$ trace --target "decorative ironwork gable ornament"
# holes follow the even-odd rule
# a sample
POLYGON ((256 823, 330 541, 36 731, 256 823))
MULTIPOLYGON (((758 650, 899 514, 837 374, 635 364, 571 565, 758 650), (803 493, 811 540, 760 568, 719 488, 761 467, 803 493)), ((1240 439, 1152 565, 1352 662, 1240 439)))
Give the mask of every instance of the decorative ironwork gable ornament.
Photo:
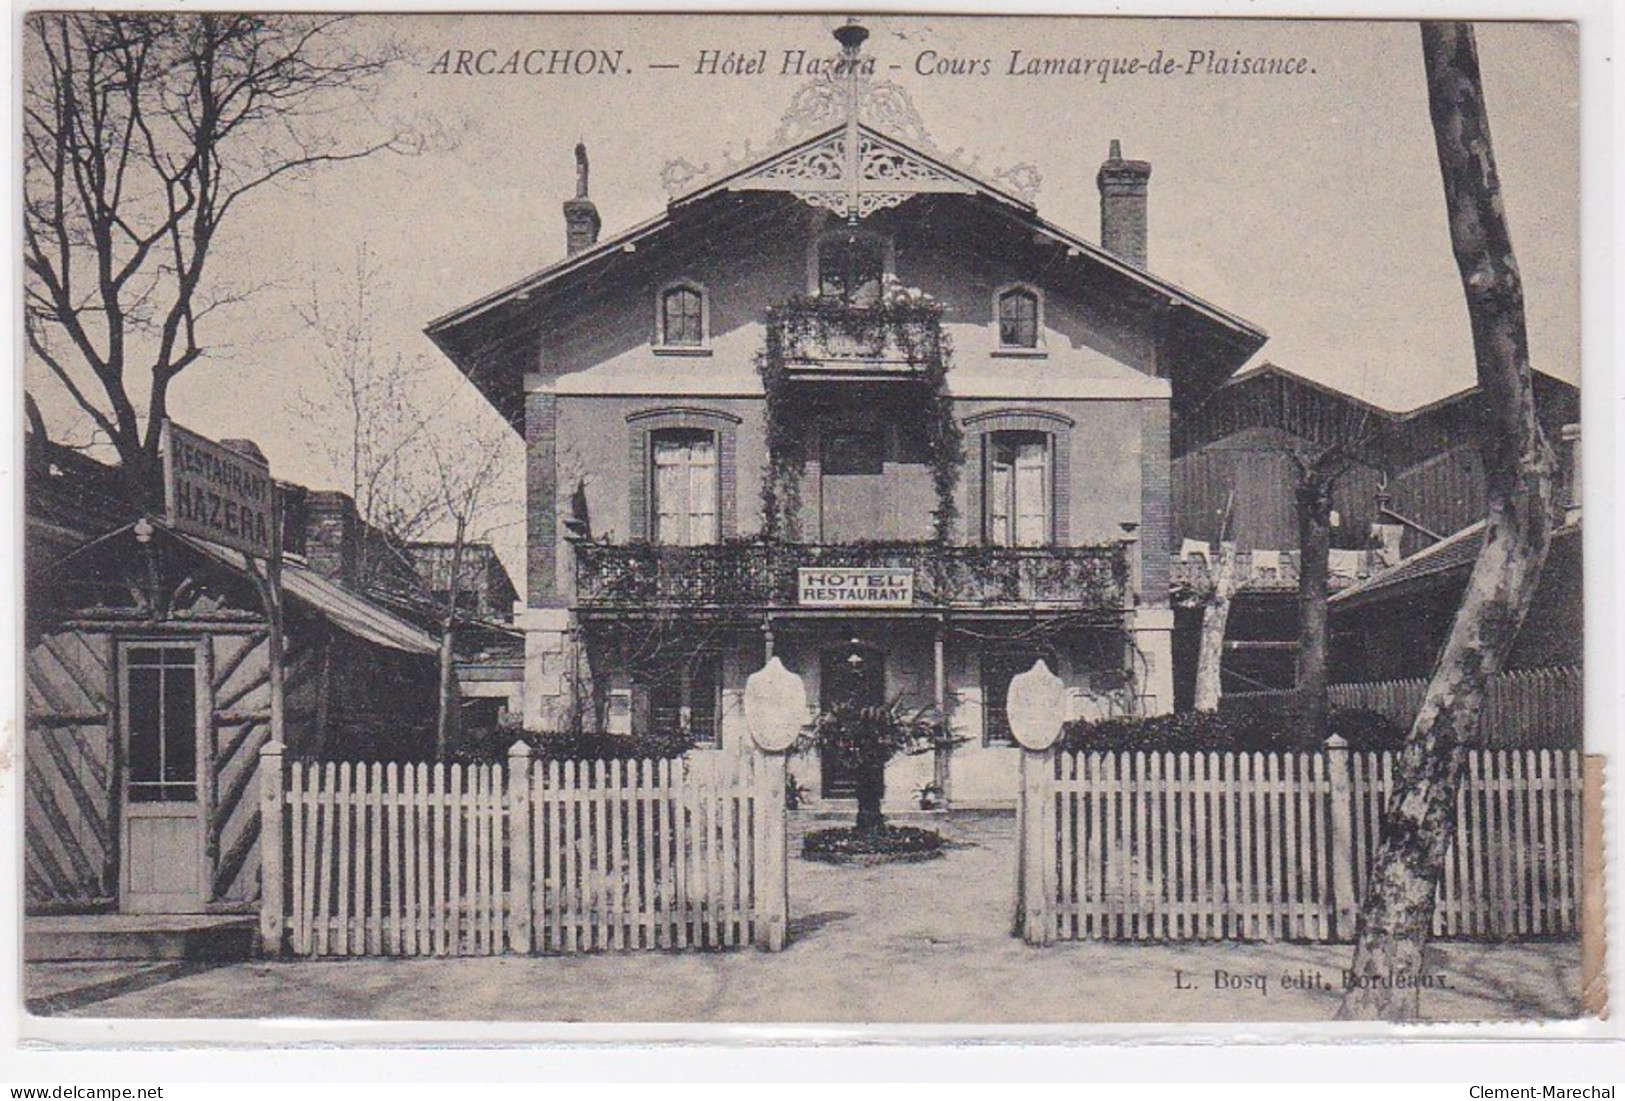
MULTIPOLYGON (((897 206, 918 193, 972 193, 986 187, 1031 207, 1042 177, 1035 165, 1023 163, 983 178, 972 159, 967 165, 960 149, 948 154, 935 147, 907 92, 897 83, 873 79, 874 61, 859 56, 869 31, 852 18, 834 32, 843 56, 795 92, 774 140, 784 152, 752 168, 747 143, 743 162, 730 156, 713 180, 732 190, 787 191, 810 205, 831 211, 853 224, 880 209, 897 206)), ((694 191, 710 172, 681 159, 666 163, 660 179, 673 201, 694 191)))

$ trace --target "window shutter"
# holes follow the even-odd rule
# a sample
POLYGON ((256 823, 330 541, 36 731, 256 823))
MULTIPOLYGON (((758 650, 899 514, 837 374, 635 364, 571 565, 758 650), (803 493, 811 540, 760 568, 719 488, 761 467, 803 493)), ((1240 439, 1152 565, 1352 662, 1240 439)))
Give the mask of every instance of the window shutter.
POLYGON ((689 443, 688 456, 688 545, 712 544, 718 540, 718 516, 717 451, 714 436, 694 437, 689 443))
POLYGON ((1016 450, 1014 480, 1016 545, 1026 547, 1046 545, 1049 540, 1049 466, 1047 440, 1024 440, 1016 450))
POLYGON ((653 488, 654 504, 654 541, 663 544, 679 545, 687 542, 687 476, 683 442, 678 440, 656 438, 652 449, 654 468, 653 488))
POLYGON ((1012 544, 1012 501, 1015 490, 1015 470, 1007 447, 995 442, 991 449, 989 464, 988 509, 989 543, 995 546, 1008 546, 1012 544))

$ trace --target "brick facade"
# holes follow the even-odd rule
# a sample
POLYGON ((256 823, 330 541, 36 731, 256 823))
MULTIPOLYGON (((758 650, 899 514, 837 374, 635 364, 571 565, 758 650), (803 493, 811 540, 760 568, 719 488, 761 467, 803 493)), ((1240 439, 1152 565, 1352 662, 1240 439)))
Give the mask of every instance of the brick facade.
POLYGON ((1141 455, 1142 495, 1140 541, 1142 603, 1153 607, 1166 605, 1168 600, 1169 569, 1173 530, 1170 464, 1170 408, 1166 401, 1142 401, 1141 405, 1142 427, 1141 455))
POLYGON ((549 393, 529 392, 527 396, 525 425, 528 459, 526 467, 527 529, 527 603, 532 607, 564 607, 557 575, 557 497, 557 398, 549 393))

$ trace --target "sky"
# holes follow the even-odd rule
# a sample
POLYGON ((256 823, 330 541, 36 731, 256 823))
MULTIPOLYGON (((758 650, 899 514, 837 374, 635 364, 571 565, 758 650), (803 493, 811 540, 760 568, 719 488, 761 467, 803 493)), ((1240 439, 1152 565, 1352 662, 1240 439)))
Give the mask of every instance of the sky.
MULTIPOLYGON (((866 17, 880 74, 905 88, 939 149, 963 149, 983 173, 1029 161, 1042 173, 1038 213, 1092 241, 1100 237, 1095 172, 1115 137, 1128 157, 1150 161, 1149 266, 1153 272, 1263 328, 1271 337, 1253 362, 1272 362, 1395 410, 1411 409, 1472 384, 1473 362, 1466 312, 1449 242, 1416 26, 1410 23, 896 17, 866 17), (1010 76, 1012 51, 1024 57, 1175 60, 1174 74, 1010 76), (1300 75, 1254 77, 1185 71, 1193 52, 1303 60, 1300 75)), ((361 16, 349 27, 359 46, 396 43, 404 60, 344 121, 359 136, 402 127, 434 137, 424 153, 354 161, 257 194, 239 210, 216 249, 214 276, 261 287, 248 302, 209 318, 210 355, 178 378, 170 394, 174 418, 209 436, 256 438, 278 476, 318 487, 342 485, 321 444, 334 425, 296 399, 319 389, 317 344, 296 306, 343 295, 362 246, 380 271, 371 320, 379 351, 424 364, 424 385, 450 417, 489 424, 490 412, 421 332, 428 321, 563 257, 562 201, 574 192, 573 145, 586 142, 606 237, 661 212, 660 168, 671 158, 719 166, 727 152, 766 151, 792 94, 807 78, 780 73, 786 49, 831 57, 836 16, 408 16, 361 16), (457 51, 489 51, 496 64, 516 50, 621 50, 621 72, 608 76, 456 75, 457 51), (765 75, 697 74, 703 50, 752 54, 766 50, 765 75)), ((1525 288, 1532 360, 1538 369, 1575 382, 1579 376, 1579 75, 1576 33, 1564 24, 1483 24, 1478 31, 1485 90, 1506 208, 1525 288)), ((517 511, 499 521, 498 550, 521 579, 517 511)), ((518 437, 511 438, 515 471, 522 471, 518 437)))

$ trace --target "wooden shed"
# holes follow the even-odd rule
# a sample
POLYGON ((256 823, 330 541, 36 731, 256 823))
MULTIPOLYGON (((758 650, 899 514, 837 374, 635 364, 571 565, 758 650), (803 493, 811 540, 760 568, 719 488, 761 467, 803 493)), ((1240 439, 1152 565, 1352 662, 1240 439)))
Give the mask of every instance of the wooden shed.
MULTIPOLYGON (((271 732, 267 617, 248 562, 234 551, 175 532, 146 517, 79 542, 63 523, 37 523, 31 506, 26 621, 26 903, 29 913, 109 911, 166 914, 247 912, 259 899, 258 758, 271 732)), ((286 624, 285 739, 290 756, 318 756, 345 751, 350 741, 386 739, 403 759, 424 755, 433 744, 437 644, 425 632, 289 555, 281 571, 286 624)))

